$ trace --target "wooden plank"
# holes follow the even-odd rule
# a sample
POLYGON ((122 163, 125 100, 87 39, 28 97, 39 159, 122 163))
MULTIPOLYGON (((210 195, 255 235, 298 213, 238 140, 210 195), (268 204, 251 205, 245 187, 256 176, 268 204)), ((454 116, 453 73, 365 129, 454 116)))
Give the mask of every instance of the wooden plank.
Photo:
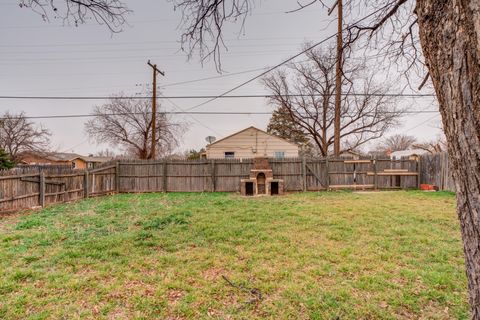
POLYGON ((7 180, 23 178, 32 177, 37 177, 40 175, 37 173, 33 174, 22 174, 7 176, 0 176, 0 180, 7 180))
POLYGON ((387 172, 408 172, 408 169, 385 169, 382 171, 387 172))
POLYGON ((39 179, 40 183, 39 190, 39 205, 42 207, 46 206, 45 205, 45 176, 43 171, 41 171, 40 174, 39 179))
POLYGON ((46 198, 48 196, 60 195, 64 195, 69 193, 80 192, 78 191, 83 191, 83 188, 79 189, 67 190, 62 191, 49 193, 45 193, 46 198))
POLYGON ((215 192, 216 188, 216 184, 215 167, 215 159, 211 160, 211 168, 210 166, 211 174, 211 178, 212 192, 215 192))
POLYGON ((168 173, 167 162, 166 159, 163 163, 163 191, 166 192, 168 191, 168 173))
POLYGON ((329 161, 328 157, 325 158, 325 162, 326 168, 325 167, 326 175, 326 185, 327 191, 330 187, 330 178, 329 165, 329 161))
POLYGON ((374 188, 374 185, 370 184, 366 184, 364 185, 330 185, 330 188, 335 189, 359 189, 370 188, 374 188))
POLYGON ((82 173, 70 174, 45 174, 45 178, 58 178, 73 177, 82 176, 84 175, 83 171, 82 173))
POLYGON ((65 182, 59 181, 46 181, 45 179, 44 183, 46 184, 55 185, 59 185, 61 186, 66 184, 65 182))
MULTIPOLYGON (((373 162, 374 176, 374 189, 377 190, 378 188, 378 174, 377 165, 377 161, 375 158, 373 162)), ((367 174, 368 176, 368 171, 367 174)))
POLYGON ((115 164, 113 165, 112 165, 100 168, 89 170, 89 173, 95 173, 103 171, 110 169, 112 169, 116 168, 116 164, 115 164))
POLYGON ((371 163, 371 160, 344 160, 344 163, 349 164, 364 163, 371 163))
MULTIPOLYGON (((304 155, 302 157, 302 188, 304 192, 307 191, 307 185, 306 172, 307 168, 306 159, 304 155)), ((311 169, 312 173, 314 172, 311 169)))
MULTIPOLYGON (((380 176, 418 176, 418 173, 416 172, 378 172, 377 175, 380 176)), ((375 174, 375 172, 367 172, 367 175, 370 176, 374 176, 375 174)))
POLYGON ((11 198, 8 198, 0 199, 0 203, 12 201, 18 200, 31 197, 36 197, 40 195, 40 193, 31 193, 33 194, 28 194, 15 197, 11 198))
POLYGON ((86 170, 84 174, 84 198, 88 198, 89 196, 89 172, 86 170))
POLYGON ((119 161, 116 161, 115 168, 115 188, 118 193, 120 189, 119 180, 120 169, 120 165, 119 161))
POLYGON ((420 189, 420 172, 421 174, 420 165, 420 159, 418 159, 417 162, 417 189, 420 189))
POLYGON ((40 181, 36 179, 22 178, 20 178, 20 181, 24 182, 39 183, 40 183, 40 181))
POLYGON ((309 165, 305 163, 305 168, 309 170, 321 185, 323 186, 323 184, 321 178, 313 171, 309 165))

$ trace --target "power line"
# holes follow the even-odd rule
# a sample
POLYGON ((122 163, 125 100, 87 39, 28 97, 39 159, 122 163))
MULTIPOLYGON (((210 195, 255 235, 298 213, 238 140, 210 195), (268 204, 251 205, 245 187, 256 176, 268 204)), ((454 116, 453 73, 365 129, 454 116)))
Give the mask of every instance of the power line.
MULTIPOLYGON (((118 113, 96 114, 81 114, 59 115, 26 116, 22 117, 12 117, 4 118, 0 117, 0 120, 11 119, 18 119, 22 118, 29 119, 50 119, 79 118, 83 118, 105 116, 113 116, 136 115, 141 115, 146 114, 139 112, 127 112, 123 113, 118 113)), ((230 112, 208 111, 167 111, 163 112, 157 112, 161 114, 174 115, 271 115, 273 112, 258 112, 254 111, 250 112, 230 112)), ((413 110, 409 111, 398 112, 392 111, 385 111, 385 113, 417 114, 425 114, 438 113, 438 111, 434 110, 413 110)), ((194 118, 199 124, 203 125, 203 124, 194 118)), ((439 115, 435 114, 432 119, 439 115)), ((206 127, 209 129, 213 131, 213 129, 206 127)), ((175 106, 180 109, 177 105, 173 105, 175 106)), ((150 112, 146 113, 150 115, 150 112)))
POLYGON ((427 123, 432 120, 439 116, 441 114, 435 114, 434 116, 430 117, 424 121, 423 121, 416 125, 410 128, 403 131, 405 133, 407 133, 417 128, 426 123, 427 123))
MULTIPOLYGON (((40 44, 36 45, 28 44, 23 45, 5 44, 0 45, 1 48, 39 48, 44 47, 48 48, 57 47, 76 47, 91 46, 95 47, 104 46, 139 45, 137 44, 153 44, 164 43, 179 44, 178 40, 156 40, 154 41, 142 41, 122 42, 104 43, 106 42, 98 43, 75 43, 53 44, 40 44)), ((227 41, 238 41, 242 42, 253 41, 259 41, 284 40, 306 40, 307 36, 301 37, 279 37, 257 38, 242 39, 234 38, 224 39, 227 41)), ((313 38, 319 35, 312 35, 313 38)))
MULTIPOLYGON (((151 99, 151 96, 13 96, 6 95, 4 96, 0 96, 0 99, 11 99, 34 100, 102 100, 106 99, 115 100, 120 100, 124 99, 137 100, 151 99)), ((165 96, 157 97, 157 99, 209 99, 213 100, 220 99, 258 98, 271 98, 277 96, 270 94, 248 94, 244 95, 189 95, 165 96)), ((420 97, 435 97, 435 94, 419 94, 397 93, 381 93, 377 94, 373 93, 346 93, 341 96, 350 96, 389 97, 422 98, 420 97)), ((315 96, 319 97, 324 96, 321 94, 287 94, 282 97, 302 97, 309 96, 307 97, 315 96)), ((200 106, 199 105, 185 110, 189 111, 200 106)), ((203 103, 202 105, 212 101, 209 100, 209 101, 203 103)), ((234 91, 231 88, 228 92, 234 91)))
MULTIPOLYGON (((186 110, 192 110, 198 108, 226 95, 248 84, 260 78, 283 65, 293 60, 307 52, 324 43, 334 38, 339 34, 337 32, 312 45, 287 59, 286 59, 265 71, 254 77, 230 89, 215 97, 210 98, 206 101, 196 105, 186 110)), ((352 26, 356 25, 374 15, 384 9, 386 7, 382 7, 369 14, 353 23, 352 26)), ((342 32, 347 30, 347 26, 346 28, 342 29, 342 32)))

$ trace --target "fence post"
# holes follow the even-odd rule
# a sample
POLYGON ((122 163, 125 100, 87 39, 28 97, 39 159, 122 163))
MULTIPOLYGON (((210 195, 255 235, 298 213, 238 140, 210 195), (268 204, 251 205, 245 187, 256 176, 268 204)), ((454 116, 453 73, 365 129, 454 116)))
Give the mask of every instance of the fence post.
POLYGON ((417 179, 417 189, 420 189, 421 179, 420 181, 421 176, 420 178, 421 172, 421 157, 418 157, 417 162, 417 174, 418 172, 417 179))
POLYGON ((42 207, 46 206, 45 205, 45 177, 44 172, 45 171, 41 170, 39 176, 39 205, 42 207))
POLYGON ((120 187, 119 178, 120 165, 119 161, 116 161, 115 168, 115 189, 118 194, 120 191, 119 185, 120 187))
POLYGON ((329 166, 329 162, 328 157, 329 156, 325 157, 325 164, 326 180, 326 187, 327 191, 329 190, 330 182, 329 166))
POLYGON ((373 159, 374 178, 374 190, 377 190, 378 188, 378 178, 377 171, 378 173, 377 168, 377 160, 375 156, 373 159))
POLYGON ((215 192, 216 188, 216 181, 215 166, 215 161, 213 158, 211 161, 211 174, 212 188, 212 192, 215 192))
POLYGON ((89 196, 89 174, 88 170, 85 170, 84 181, 84 198, 88 198, 89 196))
POLYGON ((164 159, 163 166, 163 191, 166 192, 167 192, 168 188, 167 166, 167 159, 164 159))
POLYGON ((302 180, 303 184, 302 188, 304 192, 307 191, 306 171, 306 160, 305 155, 302 155, 302 180))

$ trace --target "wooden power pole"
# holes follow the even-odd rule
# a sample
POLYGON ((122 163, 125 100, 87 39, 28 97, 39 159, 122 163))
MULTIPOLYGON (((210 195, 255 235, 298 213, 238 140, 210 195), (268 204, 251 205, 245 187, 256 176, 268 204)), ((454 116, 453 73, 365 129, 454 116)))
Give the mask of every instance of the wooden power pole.
POLYGON ((156 150, 156 89, 157 91, 156 79, 157 73, 161 74, 163 77, 166 74, 158 69, 156 64, 152 64, 149 59, 147 63, 153 70, 153 82, 152 103, 152 130, 151 151, 150 158, 155 160, 156 150))
POLYGON ((336 83, 335 108, 334 131, 334 152, 335 156, 340 156, 340 142, 341 110, 342 81, 342 77, 343 49, 343 0, 337 0, 336 4, 337 6, 338 17, 337 46, 337 53, 336 76, 336 83))

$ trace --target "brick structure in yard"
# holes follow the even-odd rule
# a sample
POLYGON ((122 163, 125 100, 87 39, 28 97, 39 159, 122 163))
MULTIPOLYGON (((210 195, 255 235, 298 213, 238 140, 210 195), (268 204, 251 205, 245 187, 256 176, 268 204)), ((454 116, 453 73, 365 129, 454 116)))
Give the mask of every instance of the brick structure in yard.
POLYGON ((284 193, 284 183, 283 179, 274 179, 272 170, 269 163, 268 158, 262 158, 254 158, 253 167, 250 172, 250 177, 247 179, 241 179, 241 194, 246 196, 263 195, 280 195, 284 193))

